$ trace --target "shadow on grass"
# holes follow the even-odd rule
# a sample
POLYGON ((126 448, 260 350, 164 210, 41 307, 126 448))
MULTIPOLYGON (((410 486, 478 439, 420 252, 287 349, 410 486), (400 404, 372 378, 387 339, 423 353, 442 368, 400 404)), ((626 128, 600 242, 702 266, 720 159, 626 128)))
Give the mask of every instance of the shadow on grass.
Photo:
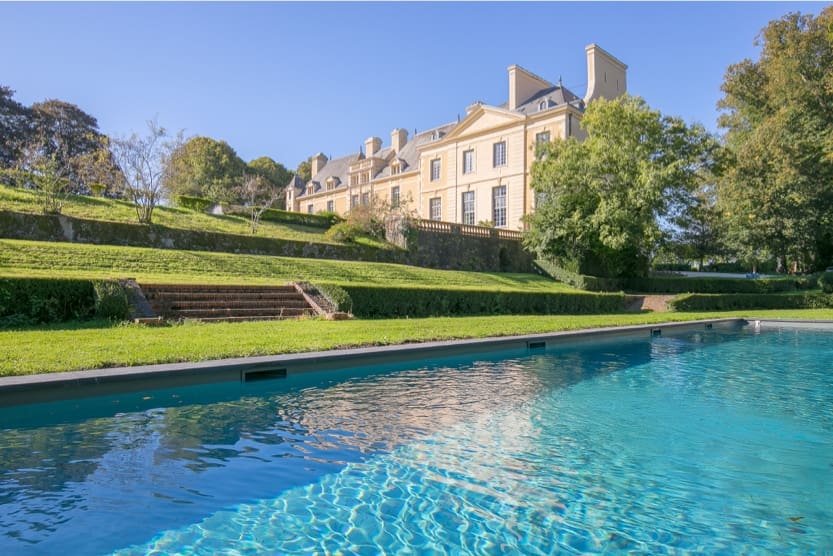
POLYGON ((108 329, 127 326, 140 326, 127 321, 113 321, 105 319, 86 319, 44 324, 31 324, 22 326, 4 327, 0 324, 0 333, 15 332, 61 331, 84 330, 97 330, 108 329))

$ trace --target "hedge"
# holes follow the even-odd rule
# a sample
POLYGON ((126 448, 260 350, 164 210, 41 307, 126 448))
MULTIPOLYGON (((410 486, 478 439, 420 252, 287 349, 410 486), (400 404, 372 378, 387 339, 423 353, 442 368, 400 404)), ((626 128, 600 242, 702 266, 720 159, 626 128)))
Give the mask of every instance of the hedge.
MULTIPOLYGON (((793 291, 800 288, 805 290, 812 280, 805 284, 802 278, 751 279, 735 278, 651 276, 653 277, 623 279, 622 284, 626 291, 645 293, 743 293, 751 294, 770 293, 793 291)), ((817 287, 813 283, 810 287, 817 287)))
POLYGON ((605 278, 597 277, 575 273, 561 267, 552 262, 544 260, 536 260, 534 264, 540 272, 556 280, 586 291, 601 292, 611 292, 620 291, 622 288, 619 280, 614 278, 605 278))
POLYGON ((559 292, 548 293, 536 292, 514 292, 471 290, 451 290, 420 288, 396 288, 349 285, 343 285, 353 302, 353 312, 357 317, 374 318, 443 316, 489 314, 585 314, 622 312, 624 305, 624 294, 611 294, 559 292))
POLYGON ((670 310, 695 312, 704 311, 723 311, 753 309, 780 309, 833 308, 833 295, 815 292, 795 292, 765 295, 742 293, 716 294, 689 293, 677 296, 668 302, 670 310))
MULTIPOLYGON (((274 222, 303 225, 328 229, 335 224, 342 221, 342 218, 333 213, 321 214, 314 214, 294 212, 275 209, 266 209, 261 216, 261 220, 274 222)), ((228 209, 225 213, 246 216, 250 216, 244 207, 235 206, 228 209)))
POLYGON ((183 195, 178 195, 174 197, 174 201, 177 206, 190 210, 198 212, 205 212, 217 203, 209 199, 183 195))
POLYGON ((2 278, 0 282, 0 328, 4 328, 67 321, 97 316, 101 318, 122 319, 127 316, 128 309, 126 292, 118 282, 72 279, 32 278, 2 278))

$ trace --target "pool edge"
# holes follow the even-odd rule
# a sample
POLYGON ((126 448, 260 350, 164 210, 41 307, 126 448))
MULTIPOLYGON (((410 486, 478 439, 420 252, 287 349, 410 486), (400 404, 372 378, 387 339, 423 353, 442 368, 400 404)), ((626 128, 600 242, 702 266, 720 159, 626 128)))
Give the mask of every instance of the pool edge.
MULTIPOLYGON (((433 357, 477 353, 517 348, 535 348, 584 340, 659 333, 663 330, 681 332, 718 326, 742 326, 755 322, 762 323, 777 322, 777 319, 734 318, 725 318, 586 329, 512 336, 426 342, 264 356, 233 358, 197 362, 121 367, 7 377, 0 378, 0 407, 12 406, 121 393, 146 389, 153 389, 232 381, 245 381, 250 378, 272 374, 293 374, 405 361, 433 357)), ((785 324, 801 321, 781 321, 785 324)), ((821 323, 825 321, 802 321, 821 323)))

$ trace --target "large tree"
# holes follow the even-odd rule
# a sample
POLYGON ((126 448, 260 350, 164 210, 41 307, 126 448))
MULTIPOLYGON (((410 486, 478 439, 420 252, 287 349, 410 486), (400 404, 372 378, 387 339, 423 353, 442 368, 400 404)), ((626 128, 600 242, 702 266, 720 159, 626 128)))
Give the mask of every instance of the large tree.
POLYGON ((13 99, 14 91, 6 86, 0 86, 0 168, 9 168, 15 165, 19 159, 25 146, 30 139, 31 127, 31 110, 13 99))
POLYGON ((169 196, 184 195, 207 198, 217 202, 224 201, 229 202, 236 199, 235 188, 240 182, 247 165, 226 142, 206 137, 193 137, 180 146, 171 156, 165 185, 169 196))
POLYGON ((833 226, 833 30, 833 7, 827 7, 816 17, 794 13, 769 23, 755 43, 762 49, 758 61, 747 59, 728 68, 722 88, 725 95, 718 105, 723 111, 719 123, 726 131, 725 140, 734 157, 734 163, 719 185, 719 205, 729 225, 727 239, 741 257, 753 260, 763 257, 776 257, 782 270, 789 263, 796 269, 820 268, 830 264, 833 255, 830 231, 833 226))
POLYGON ((307 159, 298 164, 295 172, 304 183, 308 182, 312 179, 311 172, 311 163, 309 159, 307 159))
MULTIPOLYGON (((286 187, 292 177, 292 173, 286 167, 267 156, 263 156, 253 160, 248 163, 248 172, 264 179, 268 182, 271 188, 279 191, 286 187)), ((277 207, 282 209, 285 201, 283 195, 279 195, 275 203, 277 207)))
POLYGON ((611 101, 599 99, 589 104, 582 120, 588 136, 584 143, 570 138, 540 145, 531 172, 533 189, 538 200, 535 212, 526 218, 530 227, 525 239, 526 245, 541 256, 554 258, 577 271, 610 276, 631 276, 645 273, 656 248, 668 232, 663 226, 679 218, 695 200, 694 194, 702 173, 713 165, 718 144, 701 126, 688 126, 678 118, 666 117, 653 110, 639 97, 623 96, 611 101))

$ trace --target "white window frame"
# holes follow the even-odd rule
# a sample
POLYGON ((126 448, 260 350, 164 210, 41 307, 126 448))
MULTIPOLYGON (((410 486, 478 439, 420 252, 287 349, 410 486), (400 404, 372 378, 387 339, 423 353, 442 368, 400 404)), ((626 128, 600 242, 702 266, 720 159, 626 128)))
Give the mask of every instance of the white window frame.
POLYGON ((507 189, 506 185, 499 185, 492 188, 492 220, 495 227, 505 227, 507 224, 507 189))
POLYGON ((369 206, 370 202, 370 193, 368 192, 363 192, 361 196, 361 205, 364 206, 369 206))
POLYGON ((430 181, 437 181, 440 179, 441 171, 441 161, 439 158, 431 159, 430 166, 430 181))
POLYGON ((359 196, 358 194, 355 194, 351 195, 350 205, 351 209, 357 207, 359 204, 359 196))
POLYGON ((475 225, 475 191, 467 191, 462 193, 461 205, 462 207, 462 223, 466 225, 475 225))
POLYGON ((551 138, 551 134, 549 130, 539 132, 535 134, 535 143, 538 144, 550 142, 551 138))
POLYGON ((395 186, 391 188, 391 208, 398 208, 400 204, 400 186, 395 186))
POLYGON ((434 197, 429 199, 429 220, 442 221, 442 197, 434 197))
POLYGON ((327 203, 327 212, 334 212, 334 201, 332 200, 328 200, 327 203))
POLYGON ((506 165, 507 157, 507 146, 505 140, 493 144, 493 168, 501 167, 506 165))
POLYGON ((462 174, 470 174, 475 172, 475 153, 474 149, 470 149, 463 151, 462 170, 462 174), (468 154, 468 160, 466 159, 468 154))
POLYGON ((308 204, 307 211, 308 214, 314 214, 314 204, 308 204))

